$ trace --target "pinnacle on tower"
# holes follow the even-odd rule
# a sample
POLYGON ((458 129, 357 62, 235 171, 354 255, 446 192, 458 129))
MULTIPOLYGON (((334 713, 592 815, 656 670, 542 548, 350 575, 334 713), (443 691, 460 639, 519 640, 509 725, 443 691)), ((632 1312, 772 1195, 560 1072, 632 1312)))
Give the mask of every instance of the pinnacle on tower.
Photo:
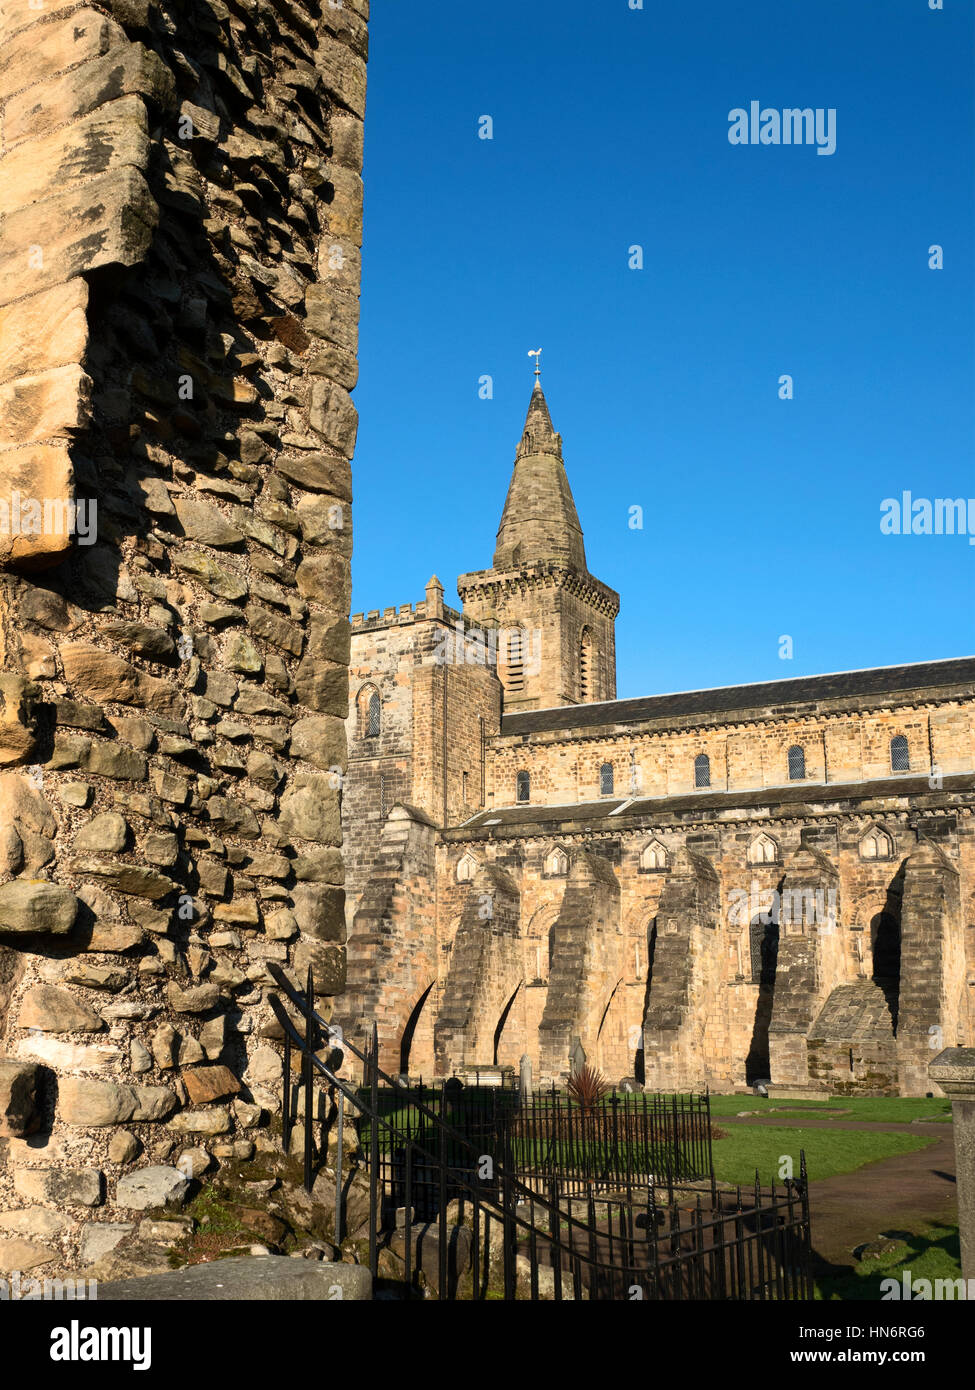
POLYGON ((586 564, 582 532, 562 458, 562 438, 554 429, 544 393, 536 377, 498 534, 494 560, 494 569, 507 570, 530 564, 559 561, 586 573, 586 564))

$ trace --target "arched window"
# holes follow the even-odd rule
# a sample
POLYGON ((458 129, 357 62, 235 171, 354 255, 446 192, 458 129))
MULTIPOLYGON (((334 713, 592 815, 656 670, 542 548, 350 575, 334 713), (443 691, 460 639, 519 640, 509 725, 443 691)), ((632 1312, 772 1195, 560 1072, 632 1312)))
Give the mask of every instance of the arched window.
POLYGON ((779 942, 779 925, 772 913, 758 915, 751 921, 749 934, 751 982, 767 988, 774 986, 779 942))
POLYGON ((891 770, 895 772, 901 772, 910 770, 910 763, 908 743, 907 738, 901 734, 892 738, 890 742, 890 762, 891 770))
POLYGON ((526 803, 530 801, 530 775, 528 771, 521 771, 517 773, 516 782, 516 798, 517 802, 526 803))
POLYGON ((694 765, 695 783, 695 788, 707 788, 711 785, 710 762, 709 757, 704 754, 700 754, 695 759, 694 765))
POLYGON ((568 856, 562 848, 555 848, 546 858, 544 867, 545 875, 553 877, 563 877, 567 875, 569 866, 568 856))
POLYGON ((665 846, 656 839, 645 846, 640 855, 640 868, 646 870, 663 870, 668 867, 669 859, 665 846))
POLYGON ((599 774, 600 782, 600 795, 606 796, 614 793, 614 771, 612 763, 605 763, 601 765, 599 774))
POLYGON ((791 746, 788 751, 788 768, 789 780, 803 780, 806 776, 804 749, 800 746, 791 746))
POLYGON ((593 655, 592 650, 592 636, 591 629, 587 627, 582 630, 580 642, 579 675, 580 698, 583 702, 591 700, 593 691, 592 678, 593 655))
POLYGON ((373 684, 362 688, 357 696, 358 719, 358 736, 362 738, 379 736, 381 731, 382 707, 381 697, 373 684))
POLYGON ((869 830, 860 843, 860 854, 863 859, 870 860, 887 860, 894 857, 894 840, 882 827, 874 826, 869 830))
POLYGON ((477 870, 477 860, 469 853, 465 853, 458 862, 456 872, 456 877, 458 882, 470 882, 474 877, 477 870))
POLYGON ((756 837, 749 846, 747 857, 750 864, 757 865, 778 862, 778 847, 772 838, 763 833, 756 837))

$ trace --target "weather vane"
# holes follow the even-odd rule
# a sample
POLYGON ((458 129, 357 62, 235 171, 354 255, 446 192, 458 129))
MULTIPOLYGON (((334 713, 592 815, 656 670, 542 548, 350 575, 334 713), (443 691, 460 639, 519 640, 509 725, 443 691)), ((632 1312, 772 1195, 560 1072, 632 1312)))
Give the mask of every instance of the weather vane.
POLYGON ((528 355, 536 359, 535 372, 536 381, 538 381, 540 377, 540 358, 542 349, 538 349, 534 350, 529 350, 528 355))

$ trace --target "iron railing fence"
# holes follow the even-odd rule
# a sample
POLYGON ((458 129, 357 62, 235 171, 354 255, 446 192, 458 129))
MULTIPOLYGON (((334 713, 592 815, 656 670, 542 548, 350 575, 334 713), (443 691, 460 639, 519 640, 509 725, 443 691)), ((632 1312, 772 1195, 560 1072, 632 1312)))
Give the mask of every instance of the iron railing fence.
POLYGON ((326 1156, 326 1137, 316 1117, 315 1078, 330 1091, 329 1122, 338 1124, 339 1147, 335 1159, 336 1235, 341 1241, 346 1182, 340 1146, 345 1105, 369 1124, 362 1156, 369 1181, 368 1262, 380 1292, 409 1299, 420 1292, 445 1300, 504 1298, 534 1300, 802 1299, 812 1297, 808 1192, 804 1156, 799 1179, 786 1181, 781 1191, 762 1192, 757 1181, 753 1195, 705 1192, 710 1208, 703 1207, 700 1195, 662 1201, 655 1183, 614 1196, 576 1195, 553 1178, 531 1186, 516 1177, 503 1143, 497 1157, 483 1152, 447 1118, 379 1069, 376 1028, 366 1052, 346 1040, 341 1044, 364 1064, 367 1088, 351 1086, 319 1055, 334 1035, 315 1010, 312 972, 303 996, 280 967, 270 962, 268 968, 303 1024, 300 1032, 278 995, 270 1000, 284 1033, 283 1144, 288 1151, 300 1092, 306 1120, 303 1137, 304 1183, 309 1193, 326 1156), (389 1123, 389 1097, 417 1111, 419 1138, 389 1123), (436 1214, 427 1221, 417 1214, 416 1176, 429 1170, 422 1189, 436 1184, 436 1214), (400 1176, 391 1185, 381 1156, 402 1147, 400 1176), (292 1052, 299 1049, 298 1085, 292 1085, 292 1052), (380 1259, 387 1251, 394 1262, 396 1277, 380 1259))
MULTIPOLYGON (((589 1106, 554 1088, 525 1095, 516 1089, 475 1087, 450 1080, 437 1084, 379 1089, 384 1126, 397 1136, 380 1144, 380 1161, 392 1185, 402 1182, 402 1154, 407 1143, 423 1143, 429 1123, 422 1119, 419 1104, 425 1104, 439 1119, 450 1124, 478 1154, 498 1159, 502 1154, 513 1175, 537 1191, 556 1179, 562 1191, 579 1194, 622 1191, 654 1184, 673 1198, 675 1184, 712 1178, 710 1104, 708 1095, 671 1095, 613 1092, 589 1106)), ((430 1182, 426 1174, 413 1174, 416 1185, 430 1182)), ((362 1120, 362 1138, 367 1139, 370 1122, 362 1120)))

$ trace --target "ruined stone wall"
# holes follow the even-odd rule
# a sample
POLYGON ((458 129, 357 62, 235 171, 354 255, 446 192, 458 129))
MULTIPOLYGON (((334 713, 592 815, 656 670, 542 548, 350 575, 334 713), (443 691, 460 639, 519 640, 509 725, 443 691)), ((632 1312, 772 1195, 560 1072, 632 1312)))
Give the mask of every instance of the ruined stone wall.
POLYGON ((896 734, 907 737, 911 770, 928 774, 934 767, 944 774, 975 770, 975 723, 971 701, 954 701, 919 708, 910 703, 874 711, 866 709, 854 718, 786 717, 744 725, 740 715, 694 727, 694 720, 682 720, 680 726, 652 729, 637 724, 613 730, 536 734, 527 745, 520 737, 502 736, 491 742, 487 805, 514 805, 517 771, 530 771, 533 803, 557 805, 600 798, 599 767, 607 761, 614 766, 615 795, 672 796, 695 791, 695 758, 702 753, 710 758, 711 790, 741 791, 781 786, 789 782, 788 749, 796 744, 805 750, 806 781, 836 784, 886 778, 891 775, 890 741, 896 734))
POLYGON ((689 1028, 689 1046, 665 1047, 660 1037, 644 1058, 648 1084, 738 1086, 772 1059, 771 1078, 794 1089, 831 1085, 857 1093, 929 1090, 927 1080, 899 1079, 893 1015, 875 975, 887 969, 878 956, 885 920, 904 934, 905 956, 917 963, 902 968, 902 998, 917 998, 923 1017, 907 1050, 919 1068, 926 1059, 931 1026, 950 1042, 972 1037, 973 924, 975 917, 975 794, 969 782, 935 791, 918 778, 901 795, 863 800, 851 792, 831 802, 824 791, 799 804, 770 801, 747 811, 715 803, 711 816, 675 804, 651 821, 643 807, 606 821, 570 817, 491 827, 448 830, 438 851, 437 892, 439 946, 449 948, 472 887, 456 875, 463 860, 473 872, 489 864, 501 865, 519 887, 523 986, 504 1025, 499 1060, 513 1063, 526 1052, 540 1074, 540 1026, 552 983, 547 959, 550 933, 565 900, 566 878, 545 872, 552 851, 563 848, 570 860, 598 848, 619 879, 621 937, 608 942, 599 964, 622 982, 613 997, 612 1033, 625 1040, 626 1052, 594 1051, 615 1081, 636 1071, 646 1008, 664 1009, 669 995, 685 1000, 672 1026, 689 1028), (686 850, 715 874, 715 902, 700 926, 694 895, 673 905, 677 867, 686 850), (945 890, 920 878, 906 915, 901 914, 905 866, 923 845, 935 845, 948 864, 945 890), (778 893, 780 905, 793 893, 793 922, 779 924, 779 968, 763 986, 761 968, 762 917, 778 893), (879 858, 863 857, 868 834, 879 827, 889 838, 889 851, 879 858), (766 836, 774 848, 772 862, 749 863, 749 853, 766 836), (648 868, 644 851, 652 844, 665 850, 666 865, 648 868), (661 913, 676 923, 673 943, 660 931, 661 913), (648 980, 649 938, 658 927, 652 974, 648 980))
POLYGON ((313 963, 324 1008, 345 982, 340 806, 348 693, 351 460, 358 421, 349 393, 356 383, 367 2, 191 0, 175 9, 140 0, 90 6, 3 0, 0 14, 0 504, 32 498, 52 505, 39 532, 0 537, 1 757, 0 890, 0 1234, 32 1231, 36 1249, 5 1250, 4 1260, 78 1268, 126 1232, 136 1210, 219 1164, 243 1162, 268 1145, 282 1067, 267 997, 270 960, 302 972, 313 963), (81 501, 73 541, 60 502, 81 501))

